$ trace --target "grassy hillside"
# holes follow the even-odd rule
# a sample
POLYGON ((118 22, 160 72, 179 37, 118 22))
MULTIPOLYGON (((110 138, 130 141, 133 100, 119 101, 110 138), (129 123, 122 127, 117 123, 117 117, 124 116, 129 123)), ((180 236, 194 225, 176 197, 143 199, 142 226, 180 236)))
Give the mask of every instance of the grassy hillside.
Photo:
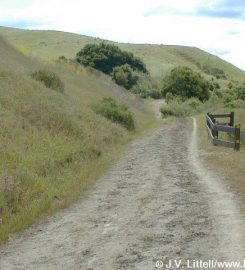
MULTIPOLYGON (((153 45, 143 44, 145 45, 127 44, 116 43, 122 49, 130 51, 143 60, 150 71, 152 76, 156 78, 161 78, 174 67, 181 65, 185 65, 203 72, 200 66, 207 65, 210 67, 224 70, 225 74, 227 74, 229 79, 234 80, 244 81, 245 73, 229 63, 215 56, 196 48, 181 46, 153 45)), ((56 59, 63 54, 65 57, 73 59, 78 51, 86 44, 90 42, 101 42, 100 39, 69 33, 54 31, 34 31, 0 27, 0 34, 4 36, 19 49, 26 53, 46 59, 56 59)))
POLYGON ((119 124, 115 124, 90 110, 90 104, 99 100, 104 96, 114 96, 118 102, 127 104, 135 116, 137 132, 155 121, 143 102, 114 84, 109 77, 95 71, 81 68, 73 63, 53 62, 44 64, 27 57, 7 44, 4 40, 0 37, 0 114, 1 118, 0 141, 1 154, 0 159, 0 242, 6 239, 10 232, 18 231, 34 221, 40 214, 53 211, 58 208, 64 207, 76 199, 92 180, 98 177, 115 156, 119 148, 130 140, 134 134, 128 131, 119 124), (64 84, 64 93, 47 88, 41 83, 31 78, 30 74, 34 71, 41 69, 49 70, 56 73, 64 84))

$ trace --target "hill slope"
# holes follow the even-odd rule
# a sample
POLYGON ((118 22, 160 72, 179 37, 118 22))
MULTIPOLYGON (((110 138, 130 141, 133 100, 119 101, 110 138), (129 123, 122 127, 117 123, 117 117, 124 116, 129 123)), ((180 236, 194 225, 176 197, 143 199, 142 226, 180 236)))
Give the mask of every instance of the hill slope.
MULTIPOLYGON (((115 43, 121 48, 132 52, 139 57, 145 62, 153 77, 157 78, 161 78, 172 68, 179 65, 185 65, 199 70, 200 65, 207 65, 212 68, 222 69, 228 75, 229 79, 236 80, 244 80, 245 74, 244 72, 227 62, 215 56, 196 48, 181 46, 153 45, 144 44, 140 45, 134 44, 115 43)), ((64 55, 65 57, 73 59, 78 51, 86 44, 92 42, 101 42, 102 40, 98 38, 94 38, 86 36, 63 32, 55 31, 37 31, 23 30, 11 28, 0 27, 0 34, 4 36, 13 44, 21 50, 34 56, 37 56, 46 59, 56 59, 60 56, 64 55)))
POLYGON ((0 242, 6 238, 9 233, 20 229, 30 223, 43 212, 62 207, 75 200, 92 179, 97 177, 104 169, 119 146, 124 144, 133 136, 121 126, 113 123, 90 110, 90 104, 105 96, 113 96, 120 102, 126 103, 134 113, 138 130, 154 120, 143 103, 125 90, 118 87, 111 81, 109 77, 97 72, 86 70, 71 63, 58 63, 44 64, 29 58, 17 51, 0 38, 0 114, 1 118, 0 141, 1 154, 0 159, 0 242), (65 91, 62 93, 46 88, 43 84, 32 79, 30 73, 41 69, 49 70, 58 74, 64 84, 65 91))

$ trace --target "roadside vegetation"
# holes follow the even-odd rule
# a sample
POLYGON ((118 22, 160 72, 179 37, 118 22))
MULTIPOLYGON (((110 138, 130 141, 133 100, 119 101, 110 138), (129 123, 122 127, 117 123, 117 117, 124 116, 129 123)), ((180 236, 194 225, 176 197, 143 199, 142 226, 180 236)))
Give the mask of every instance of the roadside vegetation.
POLYGON ((42 63, 36 60, 30 59, 17 51, 0 38, 0 57, 1 61, 0 74, 0 113, 1 117, 0 142, 1 155, 0 160, 0 243, 7 239, 10 233, 19 231, 35 221, 39 216, 52 213, 58 209, 66 207, 80 197, 82 192, 96 179, 104 172, 109 165, 119 154, 121 150, 136 134, 155 123, 153 117, 143 102, 133 95, 117 86, 105 75, 81 67, 70 61, 42 63), (97 104, 96 112, 91 108, 91 104, 97 104))
POLYGON ((245 83, 227 81, 225 84, 213 78, 209 80, 203 77, 198 72, 194 71, 187 67, 177 67, 172 70, 170 74, 165 77, 163 83, 162 94, 168 104, 161 109, 163 117, 174 116, 179 117, 190 116, 211 110, 217 110, 217 108, 231 109, 238 108, 245 109, 245 83), (219 85, 222 83, 222 87, 219 85))
POLYGON ((231 95, 229 89, 221 91, 214 91, 210 93, 210 97, 208 101, 202 102, 196 98, 182 99, 182 97, 176 96, 168 95, 166 99, 168 104, 161 108, 162 116, 165 118, 169 116, 182 117, 197 115, 197 114, 217 111, 217 109, 225 111, 232 111, 235 109, 239 109, 244 112, 245 106, 245 100, 240 98, 235 90, 231 95))

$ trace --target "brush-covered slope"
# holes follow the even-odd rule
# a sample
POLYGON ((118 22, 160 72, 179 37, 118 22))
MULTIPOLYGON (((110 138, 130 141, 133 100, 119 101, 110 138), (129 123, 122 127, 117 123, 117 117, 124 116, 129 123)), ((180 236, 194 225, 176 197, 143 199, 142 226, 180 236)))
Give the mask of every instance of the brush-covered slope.
MULTIPOLYGON (((223 70, 224 72, 230 80, 235 80, 244 81, 245 73, 231 64, 219 58, 197 48, 182 46, 151 45, 145 44, 140 45, 134 44, 125 44, 115 43, 122 49, 127 50, 132 52, 143 60, 150 71, 152 76, 160 79, 173 68, 180 65, 185 65, 203 72, 200 66, 207 66, 210 68, 217 68, 223 70)), ((78 51, 86 44, 92 42, 101 42, 101 39, 64 32, 52 31, 34 31, 0 27, 0 34, 4 35, 7 39, 19 49, 26 53, 46 59, 56 59, 60 56, 64 55, 65 57, 73 59, 78 51)))
POLYGON ((7 237, 8 233, 18 230, 33 221, 35 217, 51 208, 60 208, 73 201, 86 186, 91 179, 103 171, 110 158, 110 154, 119 146, 126 143, 131 136, 129 132, 120 125, 113 123, 99 115, 95 114, 90 108, 90 104, 105 96, 113 96, 120 102, 126 103, 134 114, 138 129, 153 121, 150 114, 144 104, 126 91, 116 86, 108 77, 94 71, 89 71, 70 63, 57 63, 43 64, 28 58, 7 44, 4 40, 0 37, 0 117, 1 121, 0 138, 0 242, 7 237), (31 78, 30 74, 34 71, 41 69, 50 70, 58 75, 64 84, 64 93, 46 88, 43 84, 31 78))

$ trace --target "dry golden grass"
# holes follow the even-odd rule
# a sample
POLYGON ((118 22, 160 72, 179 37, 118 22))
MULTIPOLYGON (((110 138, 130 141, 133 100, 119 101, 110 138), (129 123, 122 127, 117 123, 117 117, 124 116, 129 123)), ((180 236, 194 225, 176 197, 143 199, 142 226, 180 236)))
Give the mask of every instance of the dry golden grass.
POLYGON ((141 131, 154 124, 153 115, 144 103, 123 89, 115 85, 109 77, 97 72, 79 67, 72 63, 52 62, 41 63, 36 60, 30 59, 23 54, 10 47, 4 40, 0 39, 0 117, 1 121, 0 142, 0 243, 4 241, 10 233, 18 231, 32 223, 41 215, 46 214, 67 206, 76 200, 87 187, 104 172, 113 161, 117 158, 123 147, 141 131), (105 96, 113 96, 118 102, 127 104, 134 115, 136 123, 136 131, 131 133, 120 125, 116 124, 93 112, 89 105, 105 96), (64 93, 46 88, 42 83, 35 80, 31 77, 31 73, 40 69, 48 70, 56 73, 64 84, 64 93))
MULTIPOLYGON (((244 204, 245 200, 245 142, 242 142, 241 148, 239 152, 234 150, 230 148, 226 148, 221 146, 213 146, 207 132, 205 125, 205 116, 197 116, 198 128, 199 146, 202 159, 205 165, 224 177, 226 183, 242 201, 244 204)), ((244 111, 236 110, 235 114, 236 122, 244 121, 244 111), (243 115, 243 119, 241 118, 243 115)))

